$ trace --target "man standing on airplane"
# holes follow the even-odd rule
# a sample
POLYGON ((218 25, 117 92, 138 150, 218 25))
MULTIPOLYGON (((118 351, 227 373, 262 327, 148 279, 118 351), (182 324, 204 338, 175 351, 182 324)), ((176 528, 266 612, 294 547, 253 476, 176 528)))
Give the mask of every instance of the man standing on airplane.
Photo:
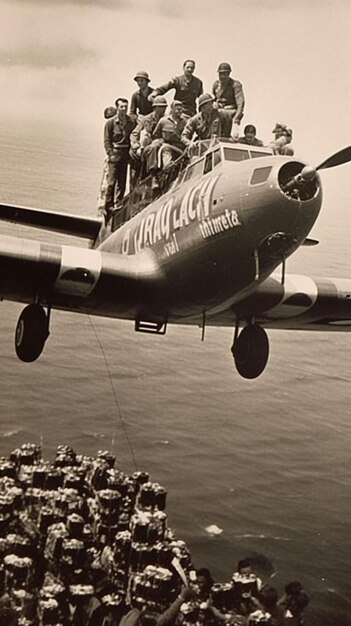
POLYGON ((211 94, 205 93, 200 96, 199 101, 199 113, 190 118, 187 122, 182 134, 181 139, 185 146, 191 145, 194 134, 201 140, 209 139, 214 136, 221 137, 230 137, 232 128, 233 114, 231 110, 218 109, 214 107, 214 100, 211 94))
POLYGON ((219 109, 224 109, 234 111, 233 121, 234 129, 234 136, 239 136, 239 127, 244 111, 245 101, 243 89, 241 82, 230 77, 230 74, 232 70, 230 64, 226 62, 221 62, 218 68, 218 80, 215 81, 213 85, 212 91, 219 109))
POLYGON ((134 79, 138 85, 139 89, 133 93, 131 97, 130 116, 135 118, 137 120, 140 115, 144 116, 152 113, 152 102, 148 99, 150 95, 153 91, 153 88, 149 86, 150 79, 148 74, 145 70, 140 70, 135 75, 134 79))
POLYGON ((195 68, 195 61, 188 59, 183 63, 183 75, 171 78, 168 82, 155 89, 148 98, 152 101, 157 95, 163 95, 173 88, 175 89, 174 100, 180 101, 183 105, 183 114, 189 117, 196 113, 196 100, 203 92, 203 84, 201 80, 193 75, 195 68))
POLYGON ((136 124, 136 122, 127 114, 128 100, 124 98, 118 98, 116 101, 117 112, 115 116, 107 120, 104 131, 104 145, 108 160, 108 178, 106 194, 105 215, 107 216, 112 211, 115 202, 119 203, 123 198, 125 191, 130 145, 130 135, 136 124))

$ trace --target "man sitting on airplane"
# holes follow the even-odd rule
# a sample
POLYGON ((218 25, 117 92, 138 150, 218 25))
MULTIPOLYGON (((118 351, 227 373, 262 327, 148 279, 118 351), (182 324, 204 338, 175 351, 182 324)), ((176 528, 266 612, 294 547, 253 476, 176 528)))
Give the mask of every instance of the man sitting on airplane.
POLYGON ((193 137, 196 133, 197 139, 202 140, 209 139, 214 136, 221 137, 230 137, 232 128, 233 116, 234 111, 214 108, 214 99, 211 94, 205 93, 200 96, 199 101, 199 113, 190 118, 186 124, 181 137, 182 142, 186 147, 192 144, 193 137))
POLYGON ((294 150, 291 145, 292 135, 292 130, 288 128, 285 124, 279 124, 277 122, 272 132, 276 138, 267 145, 272 148, 275 155, 294 156, 294 150))
POLYGON ((182 142, 181 136, 187 120, 183 115, 183 106, 180 101, 174 100, 171 105, 171 111, 170 115, 162 117, 159 121, 153 133, 154 140, 148 148, 145 154, 147 155, 147 170, 150 171, 158 169, 165 169, 179 156, 184 152, 185 146, 182 142))
MULTIPOLYGON (((146 172, 144 152, 145 148, 152 142, 153 137, 153 133, 160 119, 164 116, 167 106, 167 100, 162 96, 157 96, 152 103, 153 108, 153 112, 140 119, 138 123, 131 134, 131 145, 130 156, 132 160, 140 163, 138 174, 138 177, 132 178, 130 183, 132 189, 138 181, 139 176, 141 180, 145 177, 146 172)), ((137 171, 136 163, 133 163, 132 170, 137 171)))
POLYGON ((245 126, 244 131, 244 136, 238 138, 238 143, 241 143, 253 146, 261 147, 264 145, 262 140, 258 139, 256 136, 256 128, 254 125, 250 124, 245 126))

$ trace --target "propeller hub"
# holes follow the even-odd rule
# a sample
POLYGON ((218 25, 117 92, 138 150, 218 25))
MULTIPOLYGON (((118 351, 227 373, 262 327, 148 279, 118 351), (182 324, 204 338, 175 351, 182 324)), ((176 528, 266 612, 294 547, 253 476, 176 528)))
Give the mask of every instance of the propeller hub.
POLYGON ((314 179, 316 175, 316 169, 310 165, 306 165, 302 170, 300 174, 301 179, 306 182, 314 179))

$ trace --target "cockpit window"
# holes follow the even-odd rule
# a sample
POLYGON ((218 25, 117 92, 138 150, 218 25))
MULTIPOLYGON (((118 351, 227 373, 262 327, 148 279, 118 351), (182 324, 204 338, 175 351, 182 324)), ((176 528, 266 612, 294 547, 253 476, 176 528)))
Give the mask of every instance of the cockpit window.
POLYGON ((250 158, 248 150, 240 149, 232 149, 225 147, 224 148, 224 157, 226 161, 241 161, 246 160, 250 158))
POLYGON ((203 172, 204 160, 205 159, 201 159, 201 160, 188 167, 186 173, 184 180, 185 181, 189 180, 191 178, 195 177, 203 172))
POLYGON ((214 151, 206 155, 205 159, 204 174, 206 174, 216 167, 221 161, 221 155, 220 150, 219 148, 214 151))
POLYGON ((255 169, 251 177, 250 184, 253 185, 265 182, 268 178, 272 168, 271 166, 267 166, 269 167, 264 167, 255 169))
POLYGON ((251 158, 256 158, 264 156, 272 156, 272 154, 268 152, 264 152, 251 150, 250 151, 251 158))

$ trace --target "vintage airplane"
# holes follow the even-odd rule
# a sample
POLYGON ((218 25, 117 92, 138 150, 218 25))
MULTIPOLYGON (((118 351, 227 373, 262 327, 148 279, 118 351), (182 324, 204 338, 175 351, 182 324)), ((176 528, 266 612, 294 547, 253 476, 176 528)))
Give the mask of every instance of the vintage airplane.
POLYGON ((264 369, 268 360, 269 344, 265 328, 347 331, 351 328, 351 279, 313 278, 285 273, 285 260, 300 246, 318 243, 307 238, 322 205, 322 187, 318 171, 351 161, 351 146, 342 149, 315 168, 294 157, 274 156, 269 148, 258 148, 222 140, 195 143, 190 157, 181 157, 159 179, 159 188, 155 188, 153 178, 146 179, 131 192, 106 223, 101 219, 0 204, 0 219, 76 236, 90 240, 90 248, 23 239, 4 235, 0 236, 0 298, 28 303, 19 317, 15 335, 16 353, 21 360, 31 362, 39 357, 48 336, 51 309, 56 309, 133 320, 137 331, 165 334, 168 324, 200 325, 203 335, 206 326, 230 326, 234 328, 233 356, 237 370, 244 378, 256 378, 264 369))

